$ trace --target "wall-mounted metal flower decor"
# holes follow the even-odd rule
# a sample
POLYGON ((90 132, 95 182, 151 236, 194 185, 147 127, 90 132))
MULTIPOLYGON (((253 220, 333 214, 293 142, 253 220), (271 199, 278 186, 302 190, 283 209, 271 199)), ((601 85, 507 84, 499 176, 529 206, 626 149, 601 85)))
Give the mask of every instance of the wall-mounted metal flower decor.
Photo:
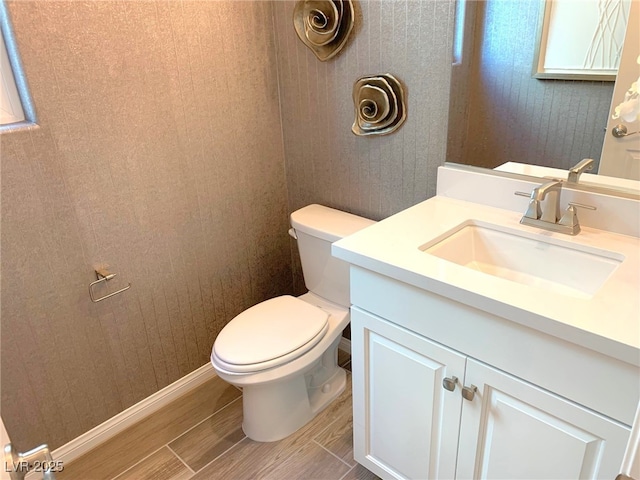
POLYGON ((294 10, 294 27, 299 37, 305 45, 310 48, 319 60, 325 61, 336 55, 345 45, 354 23, 354 8, 351 0, 299 0, 296 4, 294 10))
POLYGON ((403 86, 393 75, 388 74, 360 78, 354 85, 353 98, 355 109, 355 119, 352 129, 353 133, 361 136, 390 134, 399 128, 406 119, 406 110, 403 86))

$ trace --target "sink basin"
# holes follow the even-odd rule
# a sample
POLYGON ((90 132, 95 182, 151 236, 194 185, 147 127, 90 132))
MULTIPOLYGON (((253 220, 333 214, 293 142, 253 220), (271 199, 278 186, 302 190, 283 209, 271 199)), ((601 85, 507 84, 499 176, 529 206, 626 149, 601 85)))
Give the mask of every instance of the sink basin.
POLYGON ((539 236, 486 224, 469 221, 455 228, 442 237, 419 248, 424 252, 450 262, 490 275, 526 285, 542 288, 558 293, 580 298, 591 298, 602 286, 624 259, 623 255, 617 253, 539 236))

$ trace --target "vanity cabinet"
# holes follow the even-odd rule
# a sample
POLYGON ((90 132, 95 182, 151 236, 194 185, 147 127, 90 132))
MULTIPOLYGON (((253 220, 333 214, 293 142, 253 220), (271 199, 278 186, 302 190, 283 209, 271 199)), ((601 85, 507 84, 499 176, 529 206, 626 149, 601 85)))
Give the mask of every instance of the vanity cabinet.
POLYGON ((570 344, 477 310, 357 267, 352 267, 352 313, 351 317, 354 420, 354 454, 357 461, 382 478, 417 479, 489 478, 530 479, 600 478, 613 479, 619 472, 639 394, 637 368, 595 353, 577 349, 570 344))
POLYGON ((352 358, 359 366, 352 365, 353 375, 354 427, 354 449, 358 454, 355 459, 382 477, 422 479, 431 478, 451 479, 455 476, 458 434, 462 401, 455 378, 464 378, 466 357, 427 339, 354 308, 351 315, 352 333, 352 358), (441 386, 447 377, 452 383, 453 392, 446 390, 441 386))
POLYGON ((520 478, 541 479, 614 478, 619 471, 623 454, 630 434, 629 428, 588 409, 473 359, 468 359, 464 383, 476 386, 479 392, 471 401, 464 401, 461 420, 457 478, 520 478))

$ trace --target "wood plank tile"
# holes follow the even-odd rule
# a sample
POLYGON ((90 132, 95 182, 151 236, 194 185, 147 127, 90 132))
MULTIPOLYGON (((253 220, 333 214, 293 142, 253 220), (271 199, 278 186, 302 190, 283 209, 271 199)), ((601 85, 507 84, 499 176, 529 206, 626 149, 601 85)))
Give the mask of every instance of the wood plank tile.
POLYGON ((184 432, 219 410, 241 395, 240 391, 219 378, 215 377, 127 429, 76 460, 65 466, 65 470, 58 475, 59 480, 85 480, 89 477, 93 480, 109 480, 133 465, 138 461, 176 438, 184 432))
POLYGON ((277 461, 279 456, 286 456, 292 454, 285 448, 277 448, 279 442, 271 443, 265 443, 255 442, 245 437, 245 439, 201 470, 196 473, 192 480, 214 480, 218 479, 247 480, 252 480, 259 477, 259 472, 263 469, 271 466, 274 461, 277 461))
POLYGON ((246 438, 196 474, 192 479, 217 479, 252 480, 263 477, 277 465, 295 453, 304 445, 310 441, 336 419, 345 408, 351 408, 351 377, 348 373, 346 390, 310 422, 291 435, 280 441, 267 443, 255 442, 246 438))
POLYGON ((168 448, 164 447, 130 469, 118 476, 115 480, 186 480, 193 474, 168 448))
POLYGON ((347 405, 343 410, 339 417, 326 428, 318 435, 314 439, 318 444, 325 448, 352 467, 356 465, 354 458, 353 447, 353 426, 351 405, 347 405))
POLYGON ((380 477, 379 477, 361 465, 358 464, 350 470, 341 480, 380 480, 380 477))
POLYGON ((242 427, 242 399, 238 398, 229 405, 184 434, 169 444, 174 453, 182 459, 194 472, 199 470, 245 437, 242 427))
POLYGON ((272 469, 266 472, 262 478, 267 479, 279 480, 284 479, 307 479, 338 480, 352 468, 341 461, 314 442, 310 441, 280 464, 274 465, 272 469))

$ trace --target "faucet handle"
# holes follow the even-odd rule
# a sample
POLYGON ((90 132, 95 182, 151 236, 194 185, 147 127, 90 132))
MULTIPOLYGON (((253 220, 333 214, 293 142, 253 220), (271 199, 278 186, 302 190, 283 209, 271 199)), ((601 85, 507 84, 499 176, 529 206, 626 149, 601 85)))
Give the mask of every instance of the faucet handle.
POLYGON ((580 227, 577 215, 576 214, 576 210, 574 205, 569 204, 565 212, 561 218, 558 222, 559 225, 562 225, 571 229, 571 235, 575 235, 580 232, 580 227))
POLYGON ((576 212, 576 207, 581 208, 592 210, 597 210, 596 207, 573 202, 569 202, 566 210, 564 214, 558 223, 571 229, 570 235, 575 235, 580 232, 581 229, 576 212))
POLYGON ((531 199, 528 206, 527 210, 525 213, 525 217, 536 219, 540 219, 542 215, 542 210, 540 205, 540 201, 536 199, 531 199))
POLYGON ((568 202, 569 207, 570 206, 587 209, 590 210, 597 210, 597 208, 593 206, 589 205, 582 204, 574 202, 568 202))
POLYGON ((527 211, 525 213, 525 217, 535 219, 539 219, 542 214, 540 203, 538 200, 533 198, 533 193, 528 193, 520 191, 515 191, 514 194, 518 196, 522 196, 527 197, 531 199, 528 205, 527 211))

